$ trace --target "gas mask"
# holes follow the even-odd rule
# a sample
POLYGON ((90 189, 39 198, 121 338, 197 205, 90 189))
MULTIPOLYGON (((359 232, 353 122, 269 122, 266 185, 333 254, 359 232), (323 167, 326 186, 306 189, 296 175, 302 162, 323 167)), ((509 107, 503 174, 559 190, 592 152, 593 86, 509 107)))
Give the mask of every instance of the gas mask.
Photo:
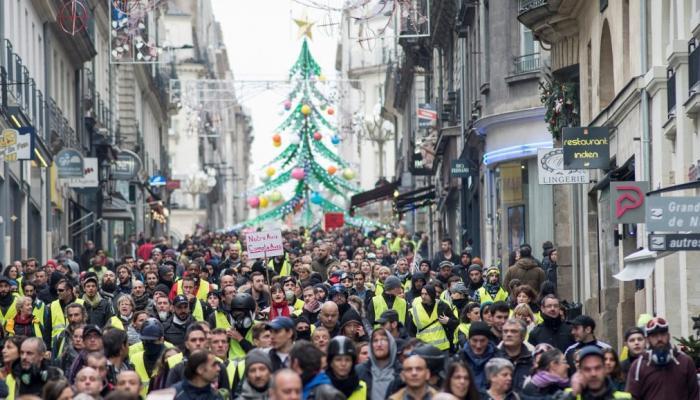
POLYGON ((295 300, 295 295, 293 291, 285 291, 285 297, 287 301, 288 302, 290 303, 295 300))
POLYGON ((240 332, 246 331, 248 329, 253 325, 253 313, 246 311, 234 311, 232 314, 235 329, 240 332))

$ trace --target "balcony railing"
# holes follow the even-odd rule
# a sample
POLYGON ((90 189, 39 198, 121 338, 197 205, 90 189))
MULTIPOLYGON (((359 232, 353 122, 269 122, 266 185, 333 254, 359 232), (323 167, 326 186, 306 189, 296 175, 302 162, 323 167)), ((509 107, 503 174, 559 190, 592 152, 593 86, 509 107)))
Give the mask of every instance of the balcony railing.
POLYGON ((671 67, 667 71, 667 109, 669 118, 675 115, 676 97, 676 73, 671 67))
POLYGON ((7 73, 8 86, 6 90, 11 104, 6 104, 5 106, 15 105, 19 107, 39 134, 43 136, 45 106, 43 93, 37 87, 36 81, 31 76, 28 69, 23 63, 21 57, 14 52, 12 43, 7 38, 4 42, 4 50, 5 62, 3 66, 7 73))
POLYGON ((539 7, 545 6, 548 2, 548 0, 520 0, 519 5, 519 14, 526 12, 539 7))
POLYGON ((695 38, 689 42, 689 90, 691 90, 697 85, 700 80, 700 48, 695 38))
POLYGON ((540 55, 541 54, 537 53, 530 54, 514 57, 514 70, 515 74, 519 74, 537 70, 541 69, 540 68, 540 55))

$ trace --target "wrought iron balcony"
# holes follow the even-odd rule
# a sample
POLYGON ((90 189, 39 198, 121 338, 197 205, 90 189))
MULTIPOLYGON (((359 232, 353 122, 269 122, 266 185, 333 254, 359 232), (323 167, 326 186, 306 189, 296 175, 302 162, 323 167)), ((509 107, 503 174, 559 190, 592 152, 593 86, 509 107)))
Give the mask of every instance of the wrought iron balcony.
POLYGON ((513 58, 514 66, 514 72, 516 75, 528 72, 535 71, 540 69, 540 53, 533 53, 515 57, 513 58))
POLYGON ((697 39, 693 38, 689 43, 688 47, 689 53, 689 62, 688 66, 689 70, 689 91, 693 89, 697 85, 700 80, 700 46, 698 46, 697 39))
POLYGON ((522 14, 529 11, 534 9, 540 7, 547 5, 548 1, 549 0, 520 0, 519 3, 519 14, 522 14))

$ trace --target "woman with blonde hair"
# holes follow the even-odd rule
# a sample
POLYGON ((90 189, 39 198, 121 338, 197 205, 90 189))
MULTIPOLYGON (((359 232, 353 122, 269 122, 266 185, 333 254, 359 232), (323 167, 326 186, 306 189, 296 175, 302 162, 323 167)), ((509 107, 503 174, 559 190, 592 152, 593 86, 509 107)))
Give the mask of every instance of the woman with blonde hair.
POLYGON ((15 303, 16 310, 16 314, 14 318, 8 320, 5 324, 5 330, 9 336, 16 336, 37 337, 42 338, 42 333, 43 327, 40 321, 33 314, 33 301, 31 297, 25 296, 18 297, 15 303))

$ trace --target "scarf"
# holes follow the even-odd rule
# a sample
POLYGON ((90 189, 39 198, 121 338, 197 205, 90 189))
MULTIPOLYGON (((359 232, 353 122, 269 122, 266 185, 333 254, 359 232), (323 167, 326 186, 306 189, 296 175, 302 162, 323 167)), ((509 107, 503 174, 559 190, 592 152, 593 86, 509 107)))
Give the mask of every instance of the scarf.
POLYGON ((135 296, 132 295, 135 305, 135 311, 147 310, 146 309, 147 307, 149 302, 149 298, 148 294, 144 293, 143 295, 139 297, 135 296))
POLYGON ((493 285, 486 283, 483 286, 486 290, 491 296, 491 297, 495 297, 501 287, 500 282, 493 285))
POLYGON ((273 302, 270 308, 270 315, 269 319, 270 321, 279 316, 289 317, 290 313, 288 304, 286 300, 284 300, 278 303, 273 302))
POLYGON ((91 299, 87 294, 83 294, 83 300, 87 303, 94 308, 98 306, 98 305, 102 299, 101 295, 99 293, 96 293, 95 297, 91 299))
POLYGON ((340 378, 336 377, 332 368, 327 368, 326 372, 332 383, 335 388, 339 390, 344 394, 346 398, 350 398, 352 394, 359 386, 360 380, 354 369, 355 368, 351 369, 351 372, 349 376, 345 378, 340 378))
POLYGON ((532 376, 532 380, 533 384, 540 388, 544 388, 553 384, 556 384, 559 388, 564 388, 568 387, 569 380, 567 379, 551 373, 547 371, 540 371, 532 376))

